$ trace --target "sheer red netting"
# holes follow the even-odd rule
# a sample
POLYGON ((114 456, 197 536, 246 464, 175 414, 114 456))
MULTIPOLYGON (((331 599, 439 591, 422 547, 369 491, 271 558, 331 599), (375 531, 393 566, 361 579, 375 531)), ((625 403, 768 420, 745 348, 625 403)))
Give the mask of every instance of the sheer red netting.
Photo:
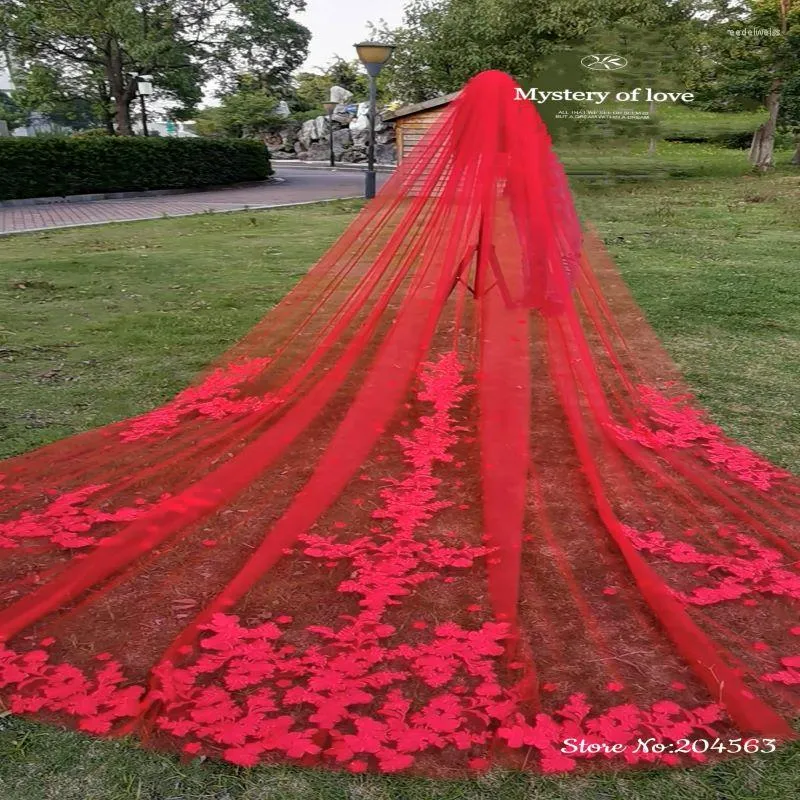
POLYGON ((690 396, 594 234, 582 229, 546 130, 530 102, 516 102, 513 79, 491 71, 472 80, 402 167, 283 302, 193 384, 161 408, 1 463, 0 697, 11 712, 101 735, 135 734, 152 747, 220 758, 241 765, 285 761, 312 766, 449 776, 494 764, 550 772, 640 763, 678 764, 717 756, 679 743, 750 736, 788 740, 800 696, 798 481, 723 434, 690 396), (564 752, 565 739, 619 746, 618 752, 564 752), (640 737, 687 751, 658 753, 635 747, 640 737))

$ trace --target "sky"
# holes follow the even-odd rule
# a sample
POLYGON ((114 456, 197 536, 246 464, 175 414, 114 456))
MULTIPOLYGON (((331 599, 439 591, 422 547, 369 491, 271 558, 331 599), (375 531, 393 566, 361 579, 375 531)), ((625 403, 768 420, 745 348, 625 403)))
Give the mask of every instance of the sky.
POLYGON ((399 26, 403 18, 403 8, 407 0, 307 0, 306 10, 294 17, 309 29, 312 35, 309 51, 309 56, 302 69, 306 71, 326 67, 337 55, 349 61, 357 57, 352 44, 368 38, 370 21, 378 25, 382 19, 391 27, 399 26))

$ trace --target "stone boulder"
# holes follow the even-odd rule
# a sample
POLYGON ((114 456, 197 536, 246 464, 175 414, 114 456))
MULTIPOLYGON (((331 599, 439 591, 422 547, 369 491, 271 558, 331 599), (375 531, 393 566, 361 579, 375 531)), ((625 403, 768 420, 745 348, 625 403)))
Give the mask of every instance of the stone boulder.
POLYGON ((356 115, 357 106, 342 104, 338 104, 334 110, 332 116, 332 120, 339 125, 348 126, 352 122, 356 115))
POLYGON ((396 147, 394 143, 378 144, 376 136, 375 159, 376 163, 381 164, 387 164, 396 163, 396 147))
MULTIPOLYGON (((369 135, 369 103, 359 103, 356 116, 349 124, 351 134, 354 144, 362 144, 366 147, 369 135)), ((376 144, 381 142, 379 134, 386 131, 390 131, 391 140, 394 140, 394 134, 388 123, 385 122, 379 110, 376 116, 375 124, 376 138, 376 144)))
POLYGON ((320 140, 328 135, 328 119, 324 116, 320 116, 304 122, 297 137, 306 149, 310 146, 312 142, 320 140))
POLYGON ((352 147, 352 139, 348 128, 342 128, 344 129, 334 130, 333 137, 333 145, 334 153, 338 158, 347 150, 352 147))
POLYGON ((333 86, 330 90, 330 101, 340 104, 346 104, 353 98, 353 93, 341 86, 333 86))
POLYGON ((318 142, 313 142, 305 153, 299 156, 312 161, 325 161, 329 159, 330 150, 328 141, 320 141, 318 142))
POLYGON ((339 160, 343 163, 356 163, 365 162, 367 159, 366 150, 351 148, 342 154, 341 158, 339 160))

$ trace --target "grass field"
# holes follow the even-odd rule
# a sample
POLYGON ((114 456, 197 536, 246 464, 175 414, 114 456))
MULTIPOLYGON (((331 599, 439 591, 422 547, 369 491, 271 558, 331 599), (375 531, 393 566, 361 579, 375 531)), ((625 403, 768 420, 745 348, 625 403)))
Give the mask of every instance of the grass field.
MULTIPOLYGON (((340 203, 291 210, 213 215, 0 238, 0 361, 3 377, 0 411, 3 457, 81 430, 143 411, 171 397, 204 364, 247 330, 326 248, 351 219, 358 204, 340 203)), ((750 176, 739 152, 735 166, 728 152, 713 152, 717 170, 696 150, 664 150, 688 170, 705 165, 704 177, 665 180, 575 183, 580 209, 602 234, 645 312, 700 397, 726 431, 785 467, 799 471, 800 453, 796 390, 800 350, 800 282, 798 278, 800 175, 787 169, 767 176, 750 176)), ((548 779, 496 771, 473 781, 436 783, 413 779, 354 776, 286 768, 244 770, 212 762, 181 764, 174 758, 143 752, 130 742, 103 742, 0 715, 0 799, 5 800, 424 800, 528 799, 633 800, 788 800, 797 796, 800 748, 689 770, 646 771, 581 778, 548 779)))

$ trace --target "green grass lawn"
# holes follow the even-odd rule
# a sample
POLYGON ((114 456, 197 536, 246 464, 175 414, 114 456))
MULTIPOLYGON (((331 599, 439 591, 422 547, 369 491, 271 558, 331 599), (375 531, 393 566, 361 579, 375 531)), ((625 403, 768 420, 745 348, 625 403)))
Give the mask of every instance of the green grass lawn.
MULTIPOLYGON (((140 412, 170 398, 201 367, 250 328, 342 231, 359 204, 339 203, 296 209, 203 216, 0 238, 0 358, 3 379, 0 400, 1 455, 8 456, 72 433, 140 412)), ((732 435, 784 466, 798 471, 800 444, 795 395, 800 354, 800 282, 798 278, 800 175, 786 170, 767 176, 750 176, 739 152, 737 166, 720 168, 712 178, 608 183, 576 182, 580 210, 601 232, 648 317, 716 420, 732 435)), ((521 799, 632 800, 788 800, 797 796, 800 746, 707 767, 552 779, 496 771, 472 781, 442 783, 397 777, 355 776, 290 768, 244 769, 212 762, 180 764, 176 758, 143 752, 134 743, 100 741, 0 715, 0 800, 432 800, 521 799)), ((728 153, 713 153, 719 165, 734 164, 728 153)), ((687 164, 703 161, 696 151, 685 151, 687 164)))

